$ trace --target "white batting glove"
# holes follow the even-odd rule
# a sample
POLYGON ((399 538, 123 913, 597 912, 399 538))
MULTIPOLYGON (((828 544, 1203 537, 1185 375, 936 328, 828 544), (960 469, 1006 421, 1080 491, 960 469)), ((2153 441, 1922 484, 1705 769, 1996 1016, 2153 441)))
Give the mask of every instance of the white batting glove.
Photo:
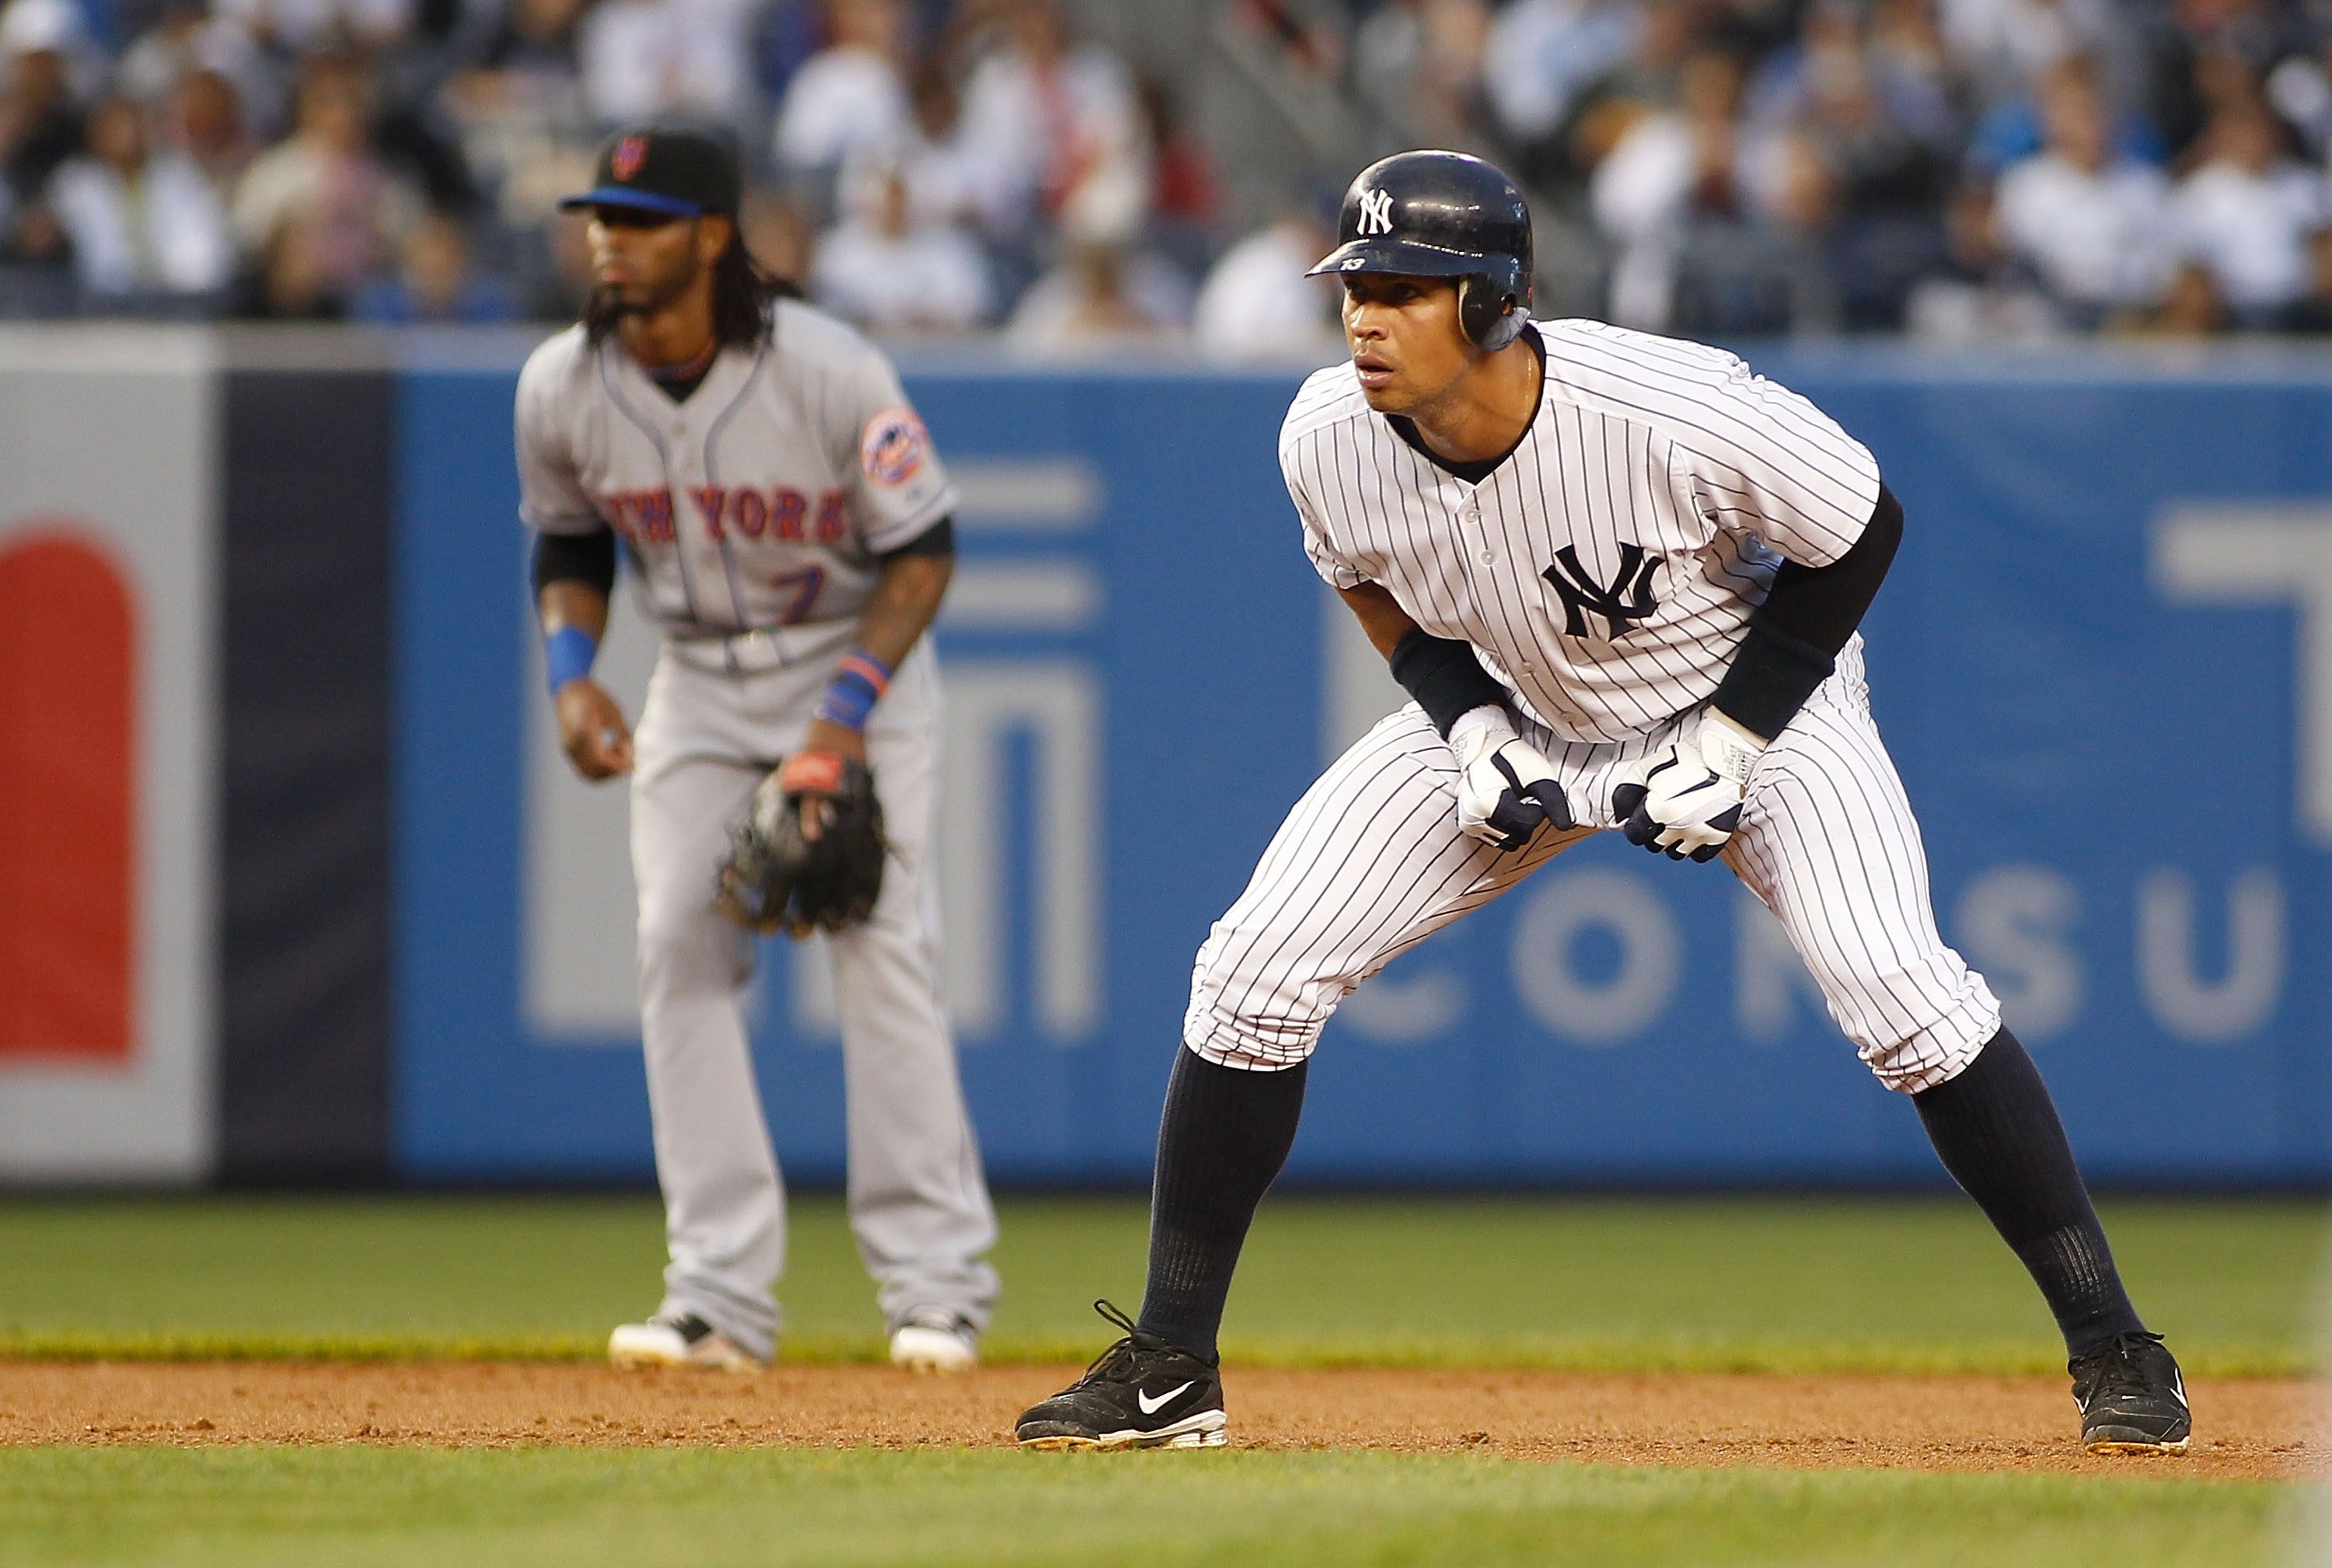
POLYGON ((1769 742, 1711 708, 1668 745, 1639 760, 1614 792, 1614 808, 1630 842, 1673 858, 1705 862, 1719 853, 1739 824, 1750 774, 1769 742))
POLYGON ((1464 713, 1454 724, 1448 739, 1458 762, 1458 819, 1462 832, 1504 852, 1519 848, 1544 825, 1551 822, 1560 830, 1574 826, 1566 798, 1550 760, 1521 740, 1510 717, 1501 707, 1485 705, 1464 713))

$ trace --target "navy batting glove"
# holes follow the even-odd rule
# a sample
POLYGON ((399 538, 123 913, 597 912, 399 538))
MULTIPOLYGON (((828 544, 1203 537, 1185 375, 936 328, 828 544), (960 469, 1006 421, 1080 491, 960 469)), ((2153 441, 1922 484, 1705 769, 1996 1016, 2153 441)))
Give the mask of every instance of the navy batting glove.
POLYGON ((1687 738, 1684 735, 1639 761, 1613 792, 1614 815, 1622 817, 1622 831, 1631 843, 1675 859, 1703 863, 1718 856, 1741 821, 1748 778, 1765 745, 1764 741, 1713 710, 1703 715, 1687 738))
POLYGON ((1462 832, 1505 853, 1523 847, 1542 826, 1552 824, 1560 831, 1574 826, 1567 798, 1548 759, 1519 738, 1508 715, 1499 709, 1486 707, 1468 712, 1453 725, 1448 739, 1460 770, 1457 786, 1458 820, 1462 832))

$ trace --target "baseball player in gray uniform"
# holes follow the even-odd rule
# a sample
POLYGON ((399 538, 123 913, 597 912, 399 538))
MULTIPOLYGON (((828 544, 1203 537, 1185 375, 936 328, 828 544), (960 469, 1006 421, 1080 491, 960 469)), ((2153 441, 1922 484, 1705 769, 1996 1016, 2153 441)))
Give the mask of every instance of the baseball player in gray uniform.
POLYGON ((1339 247, 1314 270, 1343 278, 1350 359, 1307 379, 1282 426, 1280 459, 1312 563, 1346 601, 1412 699, 1340 758, 1292 810, 1242 894, 1201 946, 1163 1115, 1154 1182, 1148 1285, 1141 1314, 1077 1383, 1023 1414, 1018 1437, 1036 1448, 1212 1446, 1227 1430, 1215 1342, 1232 1274, 1253 1213, 1293 1143, 1310 1054, 1337 1003, 1385 963, 1601 828, 1677 861, 1723 860, 1776 914, 1824 993, 1831 1016, 1882 1083, 1911 1099, 1945 1165, 1992 1220, 2039 1285, 2066 1339, 2085 1442, 2103 1448, 2183 1449, 2191 1426, 2177 1364, 2132 1308, 2045 1086, 1985 984, 1938 935, 1919 833, 1868 706, 1858 628, 1900 540, 1904 517, 1868 451, 1811 404, 1719 350, 1580 320, 1532 322, 1530 216, 1515 185, 1489 164, 1455 153, 1419 151, 1371 165, 1346 195, 1339 247))
POLYGON ((985 1256, 997 1234, 941 999, 932 828, 941 681, 925 633, 952 570, 951 487, 884 356, 759 270, 737 234, 738 172, 722 141, 681 127, 646 126, 617 133, 601 148, 594 186, 565 205, 588 210, 596 282, 581 322, 538 348, 519 378, 514 426, 524 521, 537 532, 533 578, 559 736, 578 774, 596 781, 629 774, 645 1056, 670 1256, 662 1305, 646 1321, 616 1328, 608 1350, 617 1366, 759 1367, 774 1356, 780 1319, 771 1294, 785 1260, 784 1192, 760 1102, 736 990, 751 970, 751 941, 715 909, 716 869, 759 785, 784 760, 846 759, 870 767, 890 840, 881 894, 871 918, 829 937, 846 1074, 849 1215, 900 1364, 945 1372, 970 1367, 998 1287, 985 1256), (636 735, 588 670, 605 624, 620 542, 662 645, 636 735))

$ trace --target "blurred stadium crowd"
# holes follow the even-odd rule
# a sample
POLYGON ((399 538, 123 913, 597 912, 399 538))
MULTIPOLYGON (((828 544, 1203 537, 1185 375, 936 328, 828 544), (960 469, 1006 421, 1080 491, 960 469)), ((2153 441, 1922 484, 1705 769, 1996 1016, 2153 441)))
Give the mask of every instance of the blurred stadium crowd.
POLYGON ((1233 355, 1310 349, 1332 329, 1333 294, 1296 274, 1327 246, 1342 184, 1367 158, 1404 145, 1459 145, 1497 158, 1524 180, 1541 211, 1541 308, 1708 336, 1852 330, 1982 341, 2069 334, 2332 330, 2332 0, 9 0, 0 13, 0 315, 470 322, 568 317, 585 276, 578 225, 553 217, 608 125, 674 113, 732 127, 754 176, 744 222, 755 251, 831 308, 889 336, 998 330, 1038 350, 1178 337, 1233 355))

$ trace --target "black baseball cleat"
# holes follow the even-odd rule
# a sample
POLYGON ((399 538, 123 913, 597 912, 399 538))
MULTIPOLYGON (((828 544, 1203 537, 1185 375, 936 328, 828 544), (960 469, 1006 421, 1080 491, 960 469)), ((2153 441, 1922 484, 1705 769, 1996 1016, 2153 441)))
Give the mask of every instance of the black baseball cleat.
POLYGON ((2125 1331, 2101 1349, 2069 1362, 2076 1401, 2081 1410, 2083 1442, 2091 1450, 2109 1452, 2175 1452, 2186 1449, 2193 1429, 2180 1368, 2158 1334, 2125 1331))
POLYGON ((1023 1412, 1015 1431, 1021 1447, 1045 1450, 1219 1447, 1227 1444, 1227 1424, 1218 1366, 1141 1329, 1107 1301, 1096 1301, 1094 1309, 1125 1333, 1069 1388, 1023 1412))

